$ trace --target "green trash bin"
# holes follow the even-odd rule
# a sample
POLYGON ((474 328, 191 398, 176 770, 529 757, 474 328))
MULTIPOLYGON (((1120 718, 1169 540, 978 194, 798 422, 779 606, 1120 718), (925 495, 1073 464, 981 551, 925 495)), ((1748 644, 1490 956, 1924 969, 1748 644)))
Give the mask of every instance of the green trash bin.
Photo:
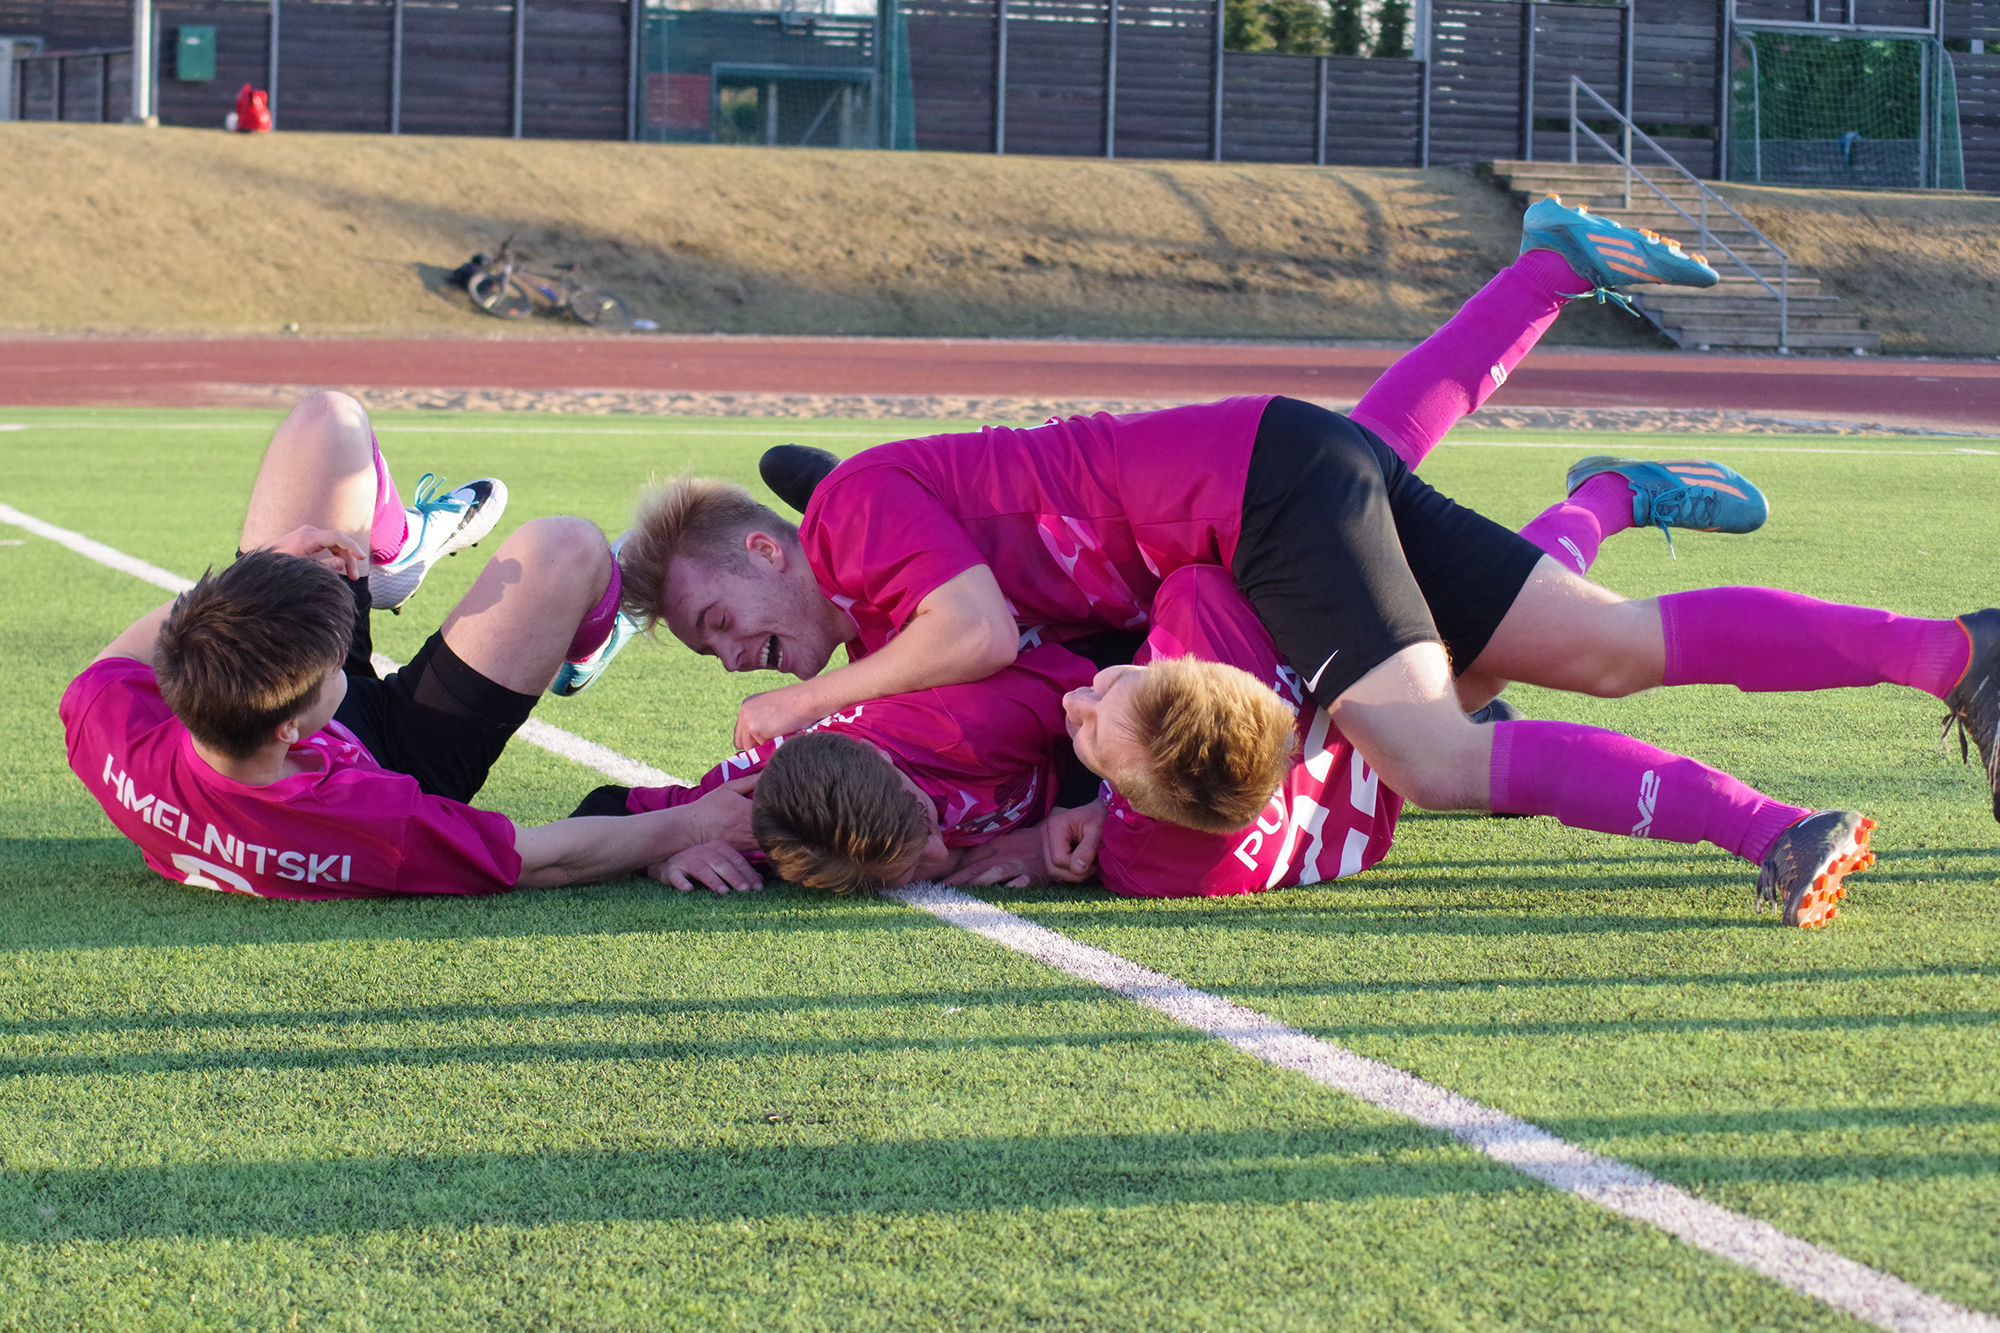
POLYGON ((178 29, 175 50, 175 76, 178 81, 193 82, 213 81, 216 77, 216 26, 180 25, 178 29))

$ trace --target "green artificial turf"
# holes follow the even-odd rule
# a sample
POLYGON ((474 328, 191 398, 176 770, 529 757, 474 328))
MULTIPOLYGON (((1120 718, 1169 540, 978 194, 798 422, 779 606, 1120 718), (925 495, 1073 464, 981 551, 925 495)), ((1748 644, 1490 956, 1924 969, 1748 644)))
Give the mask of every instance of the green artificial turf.
MULTIPOLYGON (((0 524, 0 639, 8 680, 0 720, 0 1328, 1558 1328, 1827 1328, 1850 1321, 1746 1271, 1541 1187, 1456 1145, 1178 1028, 1158 1016, 893 903, 835 904, 784 888, 717 901, 639 882, 460 901, 285 903, 186 890, 151 875, 65 768, 54 702, 77 667, 163 592, 0 524)), ((1609 725, 1724 767, 1785 799, 1873 812, 1880 856, 1827 931, 1781 931, 1748 910, 1754 871, 1713 850, 1621 841, 1534 821, 1409 814, 1389 861, 1360 879, 1233 900, 1129 903, 1089 889, 987 892, 1011 910, 1453 1088, 1969 1306, 2000 1311, 2000 1126, 1995 831, 1978 776, 1934 755, 1937 705, 1889 688, 1793 698, 1696 688, 1608 704, 1517 688, 1527 713, 1609 725)), ((1772 524, 1740 538, 1636 533, 1608 542, 1597 576, 1628 594, 1746 581, 1939 615, 1990 602, 1999 542, 1985 516, 2000 460, 1942 439, 1574 437, 1467 432, 1425 466, 1441 488, 1517 525, 1558 494, 1563 467, 1581 452, 1713 453, 1766 486, 1772 524)), ((1 501, 184 575, 228 558, 271 413, 0 410, 1 501)), ((788 438, 849 451, 893 425, 385 414, 377 423, 396 477, 502 475, 513 497, 501 531, 538 513, 581 513, 617 531, 643 476, 691 467, 753 481, 756 453, 788 438)), ((674 644, 637 643, 589 694, 540 709, 543 719, 684 776, 722 756, 737 700, 779 678, 728 676, 674 644)), ((526 822, 561 816, 599 775, 517 743, 481 801, 526 822)), ((406 659, 475 574, 477 556, 446 562, 402 617, 376 617, 378 647, 406 659)))

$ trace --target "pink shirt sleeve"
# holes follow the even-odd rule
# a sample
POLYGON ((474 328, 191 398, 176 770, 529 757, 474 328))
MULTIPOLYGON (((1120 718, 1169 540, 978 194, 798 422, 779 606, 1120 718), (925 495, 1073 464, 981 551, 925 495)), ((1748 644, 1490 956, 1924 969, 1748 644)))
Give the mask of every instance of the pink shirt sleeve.
POLYGON ((394 891, 409 894, 487 894, 508 891, 519 881, 522 861, 515 847, 516 827, 507 817, 440 797, 420 794, 411 808, 402 837, 402 860, 394 891))
POLYGON ((858 606, 863 641, 871 651, 906 624, 924 597, 958 574, 989 562, 958 519, 931 491, 902 469, 889 466, 859 467, 844 477, 837 471, 818 487, 801 527, 802 543, 825 593, 852 611, 858 606))

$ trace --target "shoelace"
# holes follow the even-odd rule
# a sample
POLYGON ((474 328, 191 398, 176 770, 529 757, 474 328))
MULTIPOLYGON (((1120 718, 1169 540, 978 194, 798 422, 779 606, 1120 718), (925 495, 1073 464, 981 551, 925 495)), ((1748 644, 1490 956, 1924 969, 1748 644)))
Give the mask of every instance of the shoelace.
POLYGON ((1649 499, 1649 510, 1652 524, 1661 530, 1666 539, 1671 558, 1677 560, 1671 527, 1676 520, 1686 517, 1690 525, 1697 528, 1716 526, 1716 511, 1721 496, 1707 488, 1682 486, 1660 492, 1649 499))
POLYGON ((1626 312, 1642 318, 1630 298, 1624 293, 1612 288, 1597 286, 1587 292, 1564 294, 1558 298, 1564 302, 1594 298, 1599 305, 1610 303, 1622 307, 1626 312))

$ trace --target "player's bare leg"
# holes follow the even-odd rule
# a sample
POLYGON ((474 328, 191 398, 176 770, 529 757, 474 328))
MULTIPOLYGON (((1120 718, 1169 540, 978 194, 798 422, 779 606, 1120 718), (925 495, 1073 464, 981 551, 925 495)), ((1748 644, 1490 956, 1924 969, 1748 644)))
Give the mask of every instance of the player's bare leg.
POLYGON ((538 518, 524 524, 509 535, 447 618, 442 631, 446 643, 464 663, 492 681, 520 694, 538 695, 546 690, 565 660, 574 653, 580 627, 597 614, 607 625, 616 608, 612 554, 603 533, 593 524, 581 518, 538 518))
POLYGON ((348 534, 365 552, 378 500, 373 438, 365 410, 351 396, 322 390, 298 404, 274 432, 253 486, 238 548, 247 551, 267 547, 304 525, 348 534))

